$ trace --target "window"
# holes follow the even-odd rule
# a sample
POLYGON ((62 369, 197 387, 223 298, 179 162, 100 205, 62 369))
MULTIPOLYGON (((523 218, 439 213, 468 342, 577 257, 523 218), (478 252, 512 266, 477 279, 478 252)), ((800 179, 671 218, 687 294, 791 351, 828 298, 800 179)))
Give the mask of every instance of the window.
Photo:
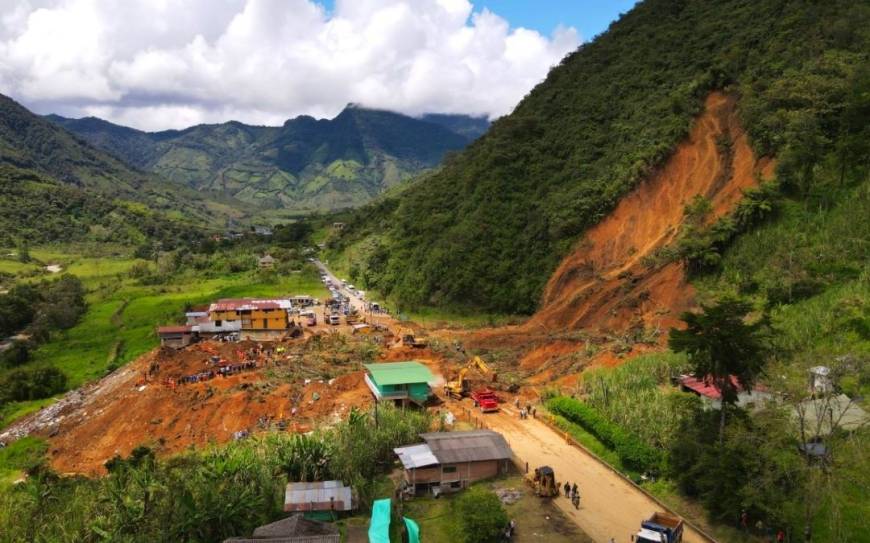
POLYGON ((444 466, 443 469, 443 473, 456 473, 457 469, 456 466, 444 466))
POLYGON ((217 327, 221 327, 222 325, 222 320, 216 320, 215 322, 215 326, 217 327))
POLYGON ((268 321, 267 319, 263 319, 263 328, 268 328, 268 321))

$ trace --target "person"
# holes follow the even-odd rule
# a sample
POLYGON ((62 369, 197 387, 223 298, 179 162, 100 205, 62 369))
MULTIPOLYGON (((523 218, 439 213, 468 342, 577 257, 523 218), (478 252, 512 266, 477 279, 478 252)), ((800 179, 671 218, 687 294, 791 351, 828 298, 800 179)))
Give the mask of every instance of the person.
POLYGON ((569 497, 571 487, 569 482, 566 481, 564 487, 564 493, 566 497, 569 497))
POLYGON ((533 419, 536 418, 536 409, 535 407, 531 407, 531 414, 533 419))
POLYGON ((744 531, 748 531, 748 513, 744 510, 742 510, 740 517, 740 523, 741 527, 744 531))
POLYGON ((579 495, 578 487, 576 483, 574 483, 572 489, 572 494, 580 496, 579 495))
POLYGON ((776 542, 779 543, 784 543, 785 539, 785 535, 784 531, 781 529, 777 531, 776 538, 776 542))
POLYGON ((516 397, 514 403, 516 408, 519 409, 519 407, 520 401, 518 397, 516 397))

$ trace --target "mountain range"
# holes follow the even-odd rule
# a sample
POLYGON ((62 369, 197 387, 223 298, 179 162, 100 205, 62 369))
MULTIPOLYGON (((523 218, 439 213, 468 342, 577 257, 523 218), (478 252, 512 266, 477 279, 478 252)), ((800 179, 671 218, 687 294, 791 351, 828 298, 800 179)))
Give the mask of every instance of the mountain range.
POLYGON ((350 104, 333 119, 315 119, 309 116, 301 116, 288 120, 281 127, 253 126, 234 121, 159 132, 146 132, 118 125, 94 117, 71 119, 49 114, 48 120, 132 166, 210 196, 231 199, 242 206, 260 209, 284 209, 299 213, 355 207, 366 203, 392 187, 437 166, 447 153, 460 150, 487 130, 489 124, 486 119, 457 115, 431 114, 419 118, 350 104))

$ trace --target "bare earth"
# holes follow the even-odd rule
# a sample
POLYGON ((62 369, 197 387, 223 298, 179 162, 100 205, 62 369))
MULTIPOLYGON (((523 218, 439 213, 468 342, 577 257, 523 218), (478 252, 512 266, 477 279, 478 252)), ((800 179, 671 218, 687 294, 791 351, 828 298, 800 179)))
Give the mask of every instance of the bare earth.
MULTIPOLYGON (((575 510, 568 499, 562 496, 554 499, 554 503, 587 534, 595 541, 607 543, 612 538, 618 542, 628 542, 632 534, 636 533, 642 520, 649 517, 653 512, 662 509, 659 505, 585 452, 571 445, 561 436, 538 420, 520 420, 512 409, 503 406, 501 412, 487 415, 483 420, 490 428, 503 434, 517 457, 523 462, 528 462, 530 470, 542 465, 549 465, 554 469, 557 481, 564 485, 565 480, 578 484, 581 498, 579 510, 575 510)), ((708 538, 686 525, 683 537, 683 543, 709 543, 708 538)))

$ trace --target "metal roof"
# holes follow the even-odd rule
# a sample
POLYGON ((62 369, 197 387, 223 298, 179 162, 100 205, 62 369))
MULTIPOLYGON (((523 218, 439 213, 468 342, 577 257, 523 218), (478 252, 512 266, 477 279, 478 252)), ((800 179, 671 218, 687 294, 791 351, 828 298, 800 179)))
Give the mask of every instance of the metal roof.
POLYGON ((181 325, 179 326, 167 326, 157 327, 158 334, 178 334, 189 333, 192 331, 192 327, 188 325, 181 325))
POLYGON ((363 366, 367 369, 377 386, 389 385, 417 383, 429 383, 435 379, 430 370, 424 365, 418 362, 411 361, 401 362, 366 364, 363 366))
POLYGON ((351 510, 352 506, 351 487, 343 485, 341 481, 333 480, 334 481, 288 483, 285 492, 285 511, 298 510, 330 510, 333 504, 336 510, 351 510))
POLYGON ((397 448, 394 449, 405 469, 411 469, 435 465, 438 465, 438 460, 434 455, 426 443, 397 448))
POLYGON ((291 309, 292 305, 291 301, 286 299, 265 299, 261 300, 251 299, 223 299, 213 303, 209 307, 209 311, 229 311, 252 310, 275 309, 291 309))
POLYGON ((451 463, 493 460, 508 459, 512 457, 512 452, 508 444, 502 435, 491 430, 475 430, 460 432, 436 432, 420 434, 440 464, 451 463))

